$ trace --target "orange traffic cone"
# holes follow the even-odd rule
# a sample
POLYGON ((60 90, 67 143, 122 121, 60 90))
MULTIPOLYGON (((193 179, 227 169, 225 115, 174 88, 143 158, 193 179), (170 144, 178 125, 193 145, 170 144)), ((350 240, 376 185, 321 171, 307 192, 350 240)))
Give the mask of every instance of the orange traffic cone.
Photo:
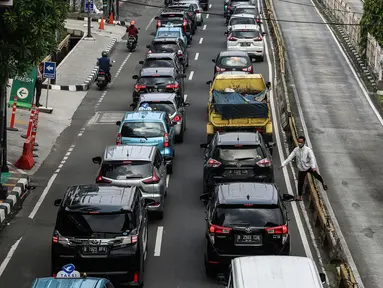
POLYGON ((112 24, 113 26, 114 22, 113 12, 111 12, 110 15, 109 20, 109 24, 112 24))
POLYGON ((103 15, 99 25, 99 30, 104 30, 104 25, 105 25, 104 21, 104 17, 103 15))

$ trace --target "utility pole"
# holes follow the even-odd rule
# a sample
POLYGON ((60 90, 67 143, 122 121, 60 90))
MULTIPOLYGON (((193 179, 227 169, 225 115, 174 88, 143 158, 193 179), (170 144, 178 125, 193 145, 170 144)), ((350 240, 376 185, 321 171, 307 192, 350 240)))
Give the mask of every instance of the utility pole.
MULTIPOLYGON (((1 173, 8 173, 9 171, 8 165, 7 162, 7 131, 6 127, 7 123, 7 95, 6 90, 7 84, 7 80, 4 80, 3 83, 0 83, 0 134, 1 142, 0 140, 1 152, 1 173)), ((7 77, 4 79, 8 79, 7 77)))
POLYGON ((91 0, 87 0, 88 6, 87 12, 88 20, 88 32, 87 36, 88 38, 92 38, 91 31, 91 17, 90 19, 91 15, 91 0))

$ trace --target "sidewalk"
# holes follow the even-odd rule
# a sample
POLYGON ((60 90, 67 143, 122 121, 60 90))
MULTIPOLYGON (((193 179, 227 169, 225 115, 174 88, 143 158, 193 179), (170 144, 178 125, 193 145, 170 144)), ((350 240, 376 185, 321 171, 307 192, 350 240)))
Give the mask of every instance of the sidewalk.
MULTIPOLYGON (((56 76, 56 85, 50 85, 51 89, 56 90, 83 91, 89 89, 89 86, 94 80, 98 71, 98 67, 96 65, 97 60, 101 55, 102 50, 110 53, 114 48, 117 43, 125 34, 125 28, 117 25, 109 25, 105 24, 105 30, 98 30, 99 24, 92 21, 93 28, 91 29, 93 38, 90 40, 84 37, 77 44, 69 53, 65 59, 61 62, 57 69, 56 76)), ((87 26, 83 26, 88 22, 77 20, 67 19, 65 26, 67 29, 80 30, 85 32, 85 37, 87 34, 87 26)))

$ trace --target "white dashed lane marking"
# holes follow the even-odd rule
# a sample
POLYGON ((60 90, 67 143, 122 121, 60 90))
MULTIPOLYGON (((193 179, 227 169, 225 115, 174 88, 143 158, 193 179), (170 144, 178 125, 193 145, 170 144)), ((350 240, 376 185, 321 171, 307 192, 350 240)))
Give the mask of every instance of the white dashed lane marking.
POLYGON ((199 43, 200 44, 202 44, 203 40, 203 38, 200 38, 199 43))
POLYGON ((199 55, 198 51, 195 56, 194 60, 198 60, 199 56, 199 55))
POLYGON ((191 71, 189 76, 188 80, 192 80, 194 73, 194 71, 191 71))
POLYGON ((206 17, 207 20, 209 18, 209 14, 207 14, 206 17))
POLYGON ((203 30, 206 30, 207 26, 208 25, 204 25, 203 28, 203 30))

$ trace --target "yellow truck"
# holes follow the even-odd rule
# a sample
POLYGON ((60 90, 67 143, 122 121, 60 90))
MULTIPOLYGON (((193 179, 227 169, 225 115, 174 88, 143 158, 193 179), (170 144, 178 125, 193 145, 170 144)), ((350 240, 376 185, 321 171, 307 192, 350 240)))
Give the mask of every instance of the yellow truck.
POLYGON ((272 142, 272 129, 271 114, 268 96, 271 84, 269 81, 266 84, 261 74, 221 74, 216 76, 214 80, 206 83, 210 85, 210 90, 207 110, 208 114, 207 135, 207 141, 209 144, 216 131, 258 131, 262 134, 266 143, 272 142))

